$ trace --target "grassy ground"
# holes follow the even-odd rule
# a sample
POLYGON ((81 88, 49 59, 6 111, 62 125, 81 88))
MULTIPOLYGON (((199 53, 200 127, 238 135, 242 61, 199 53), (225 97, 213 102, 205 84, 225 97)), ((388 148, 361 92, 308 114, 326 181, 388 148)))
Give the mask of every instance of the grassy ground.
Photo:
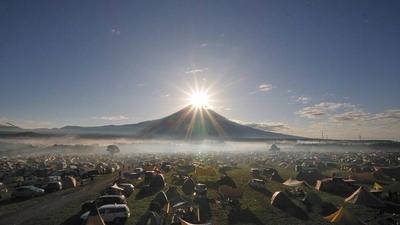
MULTIPOLYGON (((219 178, 219 172, 216 176, 206 177, 195 177, 196 181, 208 184, 208 198, 210 199, 211 217, 211 222, 215 225, 221 225, 236 224, 240 225, 253 224, 259 225, 264 224, 294 225, 295 224, 329 224, 319 215, 310 213, 308 219, 304 220, 290 215, 270 205, 271 195, 276 191, 287 189, 284 185, 271 181, 267 181, 267 193, 263 193, 256 191, 248 186, 247 182, 251 179, 250 172, 250 165, 241 164, 227 172, 244 192, 241 202, 241 210, 234 212, 227 208, 223 207, 215 201, 218 197, 217 190, 215 183, 219 178)), ((29 221, 19 224, 38 224, 47 225, 64 224, 62 225, 76 224, 79 213, 81 203, 90 199, 94 199, 114 175, 99 178, 99 180, 92 184, 93 187, 82 190, 67 190, 47 195, 42 197, 10 204, 0 205, 0 225, 7 216, 35 207, 34 213, 29 221), (49 200, 63 203, 60 208, 55 208, 48 205, 49 200), (64 201, 74 191, 80 192, 80 194, 74 194, 74 198, 64 201)), ((128 205, 131 211, 131 215, 126 224, 129 225, 135 225, 141 217, 147 210, 151 201, 155 197, 153 195, 136 200, 135 196, 138 190, 128 198, 128 205)), ((373 218, 377 211, 363 207, 351 205, 353 212, 363 220, 367 221, 373 218)), ((343 205, 344 198, 322 192, 317 192, 324 201, 330 202, 337 206, 343 205)), ((286 168, 270 165, 278 170, 283 179, 294 177, 296 173, 293 168, 286 168)), ((165 174, 165 176, 168 186, 173 185, 172 176, 173 172, 165 174)), ((299 201, 294 202, 305 211, 305 207, 299 201)), ((138 185, 139 181, 132 180, 133 185, 138 185)), ((3 223, 6 224, 14 224, 12 223, 3 223)))
MULTIPOLYGON (((213 188, 213 183, 219 179, 220 174, 210 177, 198 177, 194 176, 197 182, 205 183, 209 185, 208 194, 208 198, 212 200, 210 202, 211 214, 211 223, 217 225, 227 225, 234 224, 241 225, 254 224, 258 225, 265 224, 276 224, 280 225, 285 224, 289 225, 300 224, 330 224, 321 216, 310 212, 306 220, 297 218, 286 213, 270 205, 271 195, 276 191, 288 189, 287 187, 279 183, 271 181, 267 181, 267 189, 270 193, 262 193, 255 190, 248 186, 248 182, 251 178, 249 165, 239 165, 239 166, 227 172, 235 181, 239 188, 243 189, 244 193, 241 202, 241 212, 234 212, 227 208, 225 208, 213 201, 218 199, 217 188, 213 188)), ((129 198, 129 205, 132 215, 129 219, 127 224, 132 225, 136 224, 138 220, 147 210, 150 202, 154 197, 153 195, 137 201, 134 197, 129 198)), ((363 220, 368 221, 372 219, 378 210, 369 209, 364 207, 351 205, 353 212, 363 220)), ((326 193, 322 192, 317 192, 324 201, 333 203, 337 207, 343 205, 344 198, 326 193)), ((291 168, 285 168, 274 166, 278 170, 280 175, 285 179, 296 176, 296 172, 291 168)), ((171 173, 165 175, 168 185, 165 190, 172 184, 171 173)), ((294 201, 299 207, 306 211, 305 206, 298 201, 294 201)), ((370 222, 369 224, 374 224, 370 222)))

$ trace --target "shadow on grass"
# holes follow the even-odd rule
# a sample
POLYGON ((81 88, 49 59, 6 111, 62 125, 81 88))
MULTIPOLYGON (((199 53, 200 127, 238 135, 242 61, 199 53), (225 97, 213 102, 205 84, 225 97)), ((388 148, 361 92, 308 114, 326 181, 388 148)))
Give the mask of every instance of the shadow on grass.
POLYGON ((272 196, 272 192, 271 192, 267 189, 265 188, 261 189, 257 188, 254 188, 250 186, 251 188, 257 192, 258 192, 264 195, 265 196, 271 197, 272 196))
POLYGON ((163 189, 159 187, 153 187, 146 185, 144 186, 142 186, 139 191, 135 196, 136 201, 137 200, 140 200, 147 197, 151 196, 157 193, 163 189))
POLYGON ((264 225, 264 224, 257 216, 253 214, 253 212, 248 209, 240 210, 241 209, 237 210, 230 210, 230 211, 228 215, 228 224, 235 224, 242 223, 260 225, 264 225))

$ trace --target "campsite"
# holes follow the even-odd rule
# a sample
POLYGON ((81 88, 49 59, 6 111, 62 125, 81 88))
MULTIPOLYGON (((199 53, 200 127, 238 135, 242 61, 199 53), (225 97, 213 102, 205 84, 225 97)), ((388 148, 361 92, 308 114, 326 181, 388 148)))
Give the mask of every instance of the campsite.
POLYGON ((395 224, 398 219, 400 198, 398 174, 390 171, 399 168, 399 154, 395 152, 377 152, 365 154, 358 152, 347 152, 337 153, 327 152, 273 151, 266 149, 249 153, 238 152, 172 153, 138 153, 109 157, 105 154, 93 155, 49 155, 2 158, 3 188, 0 204, 0 224, 61 224, 65 225, 80 224, 208 224, 323 224, 336 223, 340 220, 344 224, 377 224, 395 224), (18 198, 12 196, 18 186, 38 185, 50 179, 56 180, 57 173, 64 189, 47 192, 43 195, 18 198), (116 202, 117 206, 126 204, 129 216, 117 220, 102 218, 102 208, 107 207, 110 202, 116 202), (111 196, 124 196, 122 200, 112 200, 111 196), (45 165, 38 165, 39 159, 46 161, 45 165), (93 212, 93 205, 97 205, 97 211, 93 212), (25 172, 30 167, 30 173, 25 172), (357 163, 362 159, 363 164, 357 163), (5 171, 7 165, 9 170, 5 171))

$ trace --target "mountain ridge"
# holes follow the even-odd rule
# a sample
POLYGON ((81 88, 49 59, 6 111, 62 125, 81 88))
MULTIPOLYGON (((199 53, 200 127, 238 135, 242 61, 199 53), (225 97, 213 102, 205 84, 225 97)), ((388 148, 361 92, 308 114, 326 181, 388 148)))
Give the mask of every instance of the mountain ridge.
MULTIPOLYGON (((117 137, 127 137, 147 139, 213 139, 223 140, 228 139, 287 139, 294 140, 303 138, 295 136, 266 131, 254 128, 234 122, 210 109, 202 107, 198 108, 191 106, 187 106, 176 112, 156 120, 150 120, 132 124, 95 126, 73 126, 69 125, 59 128, 48 128, 26 129, 20 128, 13 131, 24 133, 30 132, 45 135, 53 135, 60 136, 67 135, 104 137, 108 136, 117 137)), ((0 128, 0 132, 5 131, 0 128)))

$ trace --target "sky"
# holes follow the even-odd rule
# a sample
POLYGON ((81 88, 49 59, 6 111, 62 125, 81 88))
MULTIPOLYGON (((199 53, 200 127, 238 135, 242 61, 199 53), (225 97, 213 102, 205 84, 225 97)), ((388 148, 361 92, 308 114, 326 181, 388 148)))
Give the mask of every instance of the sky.
POLYGON ((0 2, 0 122, 10 122, 26 128, 43 127, 61 127, 67 125, 93 126, 108 124, 124 124, 159 118, 175 112, 187 104, 187 92, 196 87, 209 90, 211 108, 230 119, 271 131, 314 137, 334 138, 353 139, 389 139, 400 140, 400 24, 400 1, 300 1, 124 1, 19 1, 5 0, 0 2))

